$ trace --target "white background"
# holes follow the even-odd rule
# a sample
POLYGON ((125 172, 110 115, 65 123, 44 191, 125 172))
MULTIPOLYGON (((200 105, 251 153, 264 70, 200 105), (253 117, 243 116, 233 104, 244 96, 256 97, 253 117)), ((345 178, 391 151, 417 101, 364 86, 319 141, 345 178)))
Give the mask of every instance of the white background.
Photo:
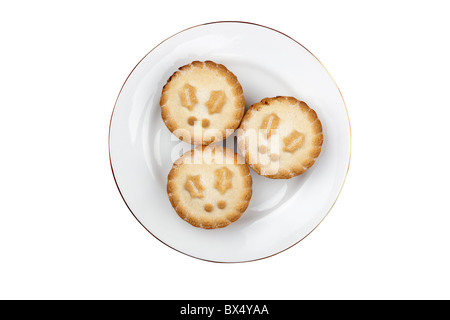
POLYGON ((241 1, 1 1, 0 10, 0 299, 450 299, 450 208, 450 73, 449 8, 446 1, 241 1), (109 121, 116 97, 128 74, 141 58, 156 45, 173 34, 191 26, 219 20, 240 20, 266 25, 293 37, 318 57, 336 81, 346 102, 352 127, 352 155, 349 173, 341 195, 330 213, 315 231, 294 247, 270 258, 248 263, 224 264, 201 261, 172 250, 150 235, 131 215, 116 188, 109 164, 108 149, 109 121))

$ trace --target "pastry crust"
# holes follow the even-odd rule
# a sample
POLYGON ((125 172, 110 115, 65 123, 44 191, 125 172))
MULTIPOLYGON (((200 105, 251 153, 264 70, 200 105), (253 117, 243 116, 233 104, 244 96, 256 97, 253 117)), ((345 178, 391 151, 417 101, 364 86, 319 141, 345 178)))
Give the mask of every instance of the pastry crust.
POLYGON ((316 112, 305 103, 293 97, 279 96, 264 99, 252 105, 246 113, 238 131, 238 148, 243 155, 247 164, 258 174, 273 179, 288 179, 302 174, 314 164, 321 151, 323 140, 322 126, 316 112))
POLYGON ((181 140, 196 145, 204 145, 223 140, 237 129, 245 112, 245 101, 242 88, 236 76, 223 65, 210 61, 195 61, 183 66, 170 77, 163 88, 160 100, 161 116, 168 129, 181 140))
POLYGON ((200 146, 185 153, 175 162, 168 176, 167 191, 170 202, 178 215, 193 226, 207 229, 222 228, 239 219, 248 206, 252 195, 252 180, 249 169, 242 157, 228 148, 215 145, 200 146))

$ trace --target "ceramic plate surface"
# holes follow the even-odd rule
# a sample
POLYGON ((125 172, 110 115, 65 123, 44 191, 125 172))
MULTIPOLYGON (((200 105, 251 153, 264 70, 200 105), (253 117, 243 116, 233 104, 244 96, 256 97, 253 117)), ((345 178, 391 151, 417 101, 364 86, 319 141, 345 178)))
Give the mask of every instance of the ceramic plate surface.
MULTIPOLYGON (((326 216, 335 202, 343 186, 349 165, 351 146, 350 126, 345 104, 337 86, 325 68, 308 50, 291 38, 275 30, 255 24, 240 22, 218 22, 198 26, 182 31, 162 42, 144 57, 133 70, 123 85, 116 102, 110 123, 109 147, 111 166, 116 183, 127 206, 140 223, 155 237, 173 249, 196 258, 218 262, 239 262, 256 260, 274 255, 296 244, 311 232, 326 216), (180 67, 195 60, 210 60, 223 64, 236 75, 243 88, 247 107, 265 97, 281 95, 292 96, 304 101, 317 112, 323 126, 324 140, 322 151, 315 164, 305 174, 286 180, 273 180, 259 176, 251 170, 253 179, 253 195, 247 210, 239 220, 224 228, 208 230, 193 227, 178 216, 170 204, 166 191, 167 177, 174 160, 191 146, 175 138, 166 127, 161 119, 159 101, 162 88, 170 76, 180 67)), ((234 134, 225 141, 227 146, 237 151, 234 134)))

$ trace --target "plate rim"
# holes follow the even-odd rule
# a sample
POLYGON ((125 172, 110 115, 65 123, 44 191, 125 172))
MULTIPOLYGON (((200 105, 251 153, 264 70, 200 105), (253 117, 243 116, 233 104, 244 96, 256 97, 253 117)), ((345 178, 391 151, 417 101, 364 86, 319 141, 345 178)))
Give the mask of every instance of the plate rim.
POLYGON ((168 247, 176 251, 185 255, 199 260, 216 263, 246 263, 266 259, 279 254, 291 248, 299 243, 303 240, 317 228, 328 215, 333 208, 339 197, 342 191, 346 181, 350 167, 352 150, 352 135, 351 124, 347 106, 341 91, 333 77, 320 60, 309 50, 298 41, 286 34, 276 29, 256 23, 245 21, 239 21, 218 21, 208 22, 192 26, 175 33, 161 41, 142 57, 130 72, 123 83, 116 98, 110 119, 108 133, 108 147, 109 161, 111 170, 115 184, 123 201, 134 218, 138 221, 141 226, 155 238, 168 247), (157 237, 148 229, 144 226, 142 222, 138 219, 129 206, 122 193, 115 176, 111 156, 111 131, 112 121, 117 104, 119 98, 125 85, 130 77, 141 62, 152 52, 166 41, 179 34, 194 28, 214 24, 222 24, 230 23, 247 24, 271 30, 276 32, 286 37, 302 47, 318 61, 330 77, 338 90, 345 108, 349 129, 349 157, 346 172, 340 188, 335 200, 323 218, 318 222, 316 226, 300 239, 291 245, 275 253, 262 257, 254 259, 238 261, 219 261, 206 259, 189 254, 173 247, 163 241, 157 237))

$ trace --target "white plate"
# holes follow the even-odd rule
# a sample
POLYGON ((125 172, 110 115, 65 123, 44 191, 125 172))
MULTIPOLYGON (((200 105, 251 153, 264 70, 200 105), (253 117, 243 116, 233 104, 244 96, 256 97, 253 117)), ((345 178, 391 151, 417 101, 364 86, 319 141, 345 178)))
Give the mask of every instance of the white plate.
MULTIPOLYGON (((351 141, 350 125, 344 101, 334 81, 320 62, 307 49, 291 38, 273 29, 251 23, 239 22, 216 22, 193 27, 176 34, 162 42, 146 55, 133 70, 123 85, 116 102, 111 120, 109 142, 110 160, 114 177, 123 199, 134 216, 152 235, 173 249, 196 258, 218 262, 239 262, 256 260, 274 255, 296 244, 311 232, 326 216, 335 202, 343 185, 350 161, 351 141), (194 60, 210 60, 223 64, 237 76, 243 88, 247 107, 265 97, 281 95, 293 96, 304 101, 316 111, 323 125, 324 142, 321 154, 314 165, 303 175, 287 180, 273 180, 259 176, 252 171, 253 181, 253 195, 248 209, 239 220, 224 228, 208 230, 193 227, 178 216, 171 206, 166 193, 167 175, 176 157, 191 146, 180 141, 172 135, 161 120, 159 102, 161 90, 169 77, 179 67, 194 60)), ((227 146, 234 148, 232 135, 226 140, 227 146)))

